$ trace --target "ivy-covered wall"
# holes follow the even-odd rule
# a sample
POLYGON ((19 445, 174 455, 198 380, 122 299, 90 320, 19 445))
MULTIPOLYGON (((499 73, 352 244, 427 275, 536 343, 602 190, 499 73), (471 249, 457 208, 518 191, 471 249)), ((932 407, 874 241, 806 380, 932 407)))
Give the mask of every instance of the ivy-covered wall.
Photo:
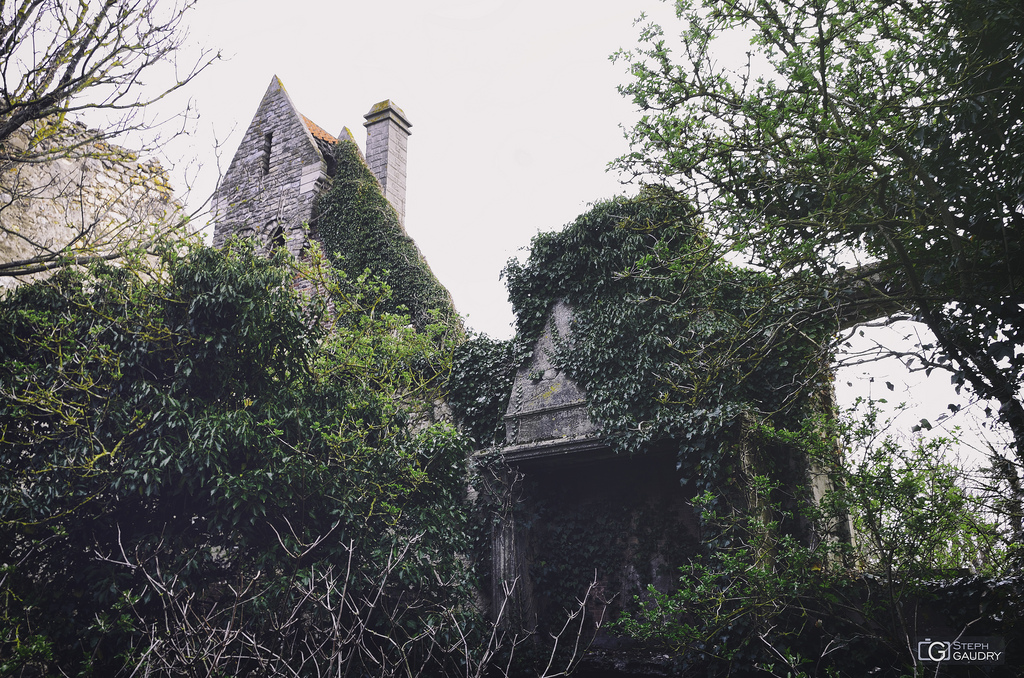
POLYGON ((592 417, 619 452, 638 452, 654 441, 674 440, 684 465, 692 468, 696 476, 714 472, 699 456, 719 447, 745 417, 769 420, 783 426, 799 422, 822 382, 814 383, 828 357, 819 353, 819 340, 829 335, 829 326, 796 325, 786 283, 724 262, 715 246, 689 218, 684 203, 652 189, 634 199, 618 198, 597 204, 562 232, 536 236, 526 263, 510 262, 505 272, 521 335, 531 340, 538 335, 550 306, 561 298, 574 310, 571 337, 564 337, 554 358, 587 393, 592 417))
MULTIPOLYGON (((213 243, 221 247, 230 236, 253 237, 265 253, 283 247, 296 257, 303 259, 312 240, 320 244, 334 265, 353 281, 366 273, 391 287, 392 297, 377 307, 380 312, 406 312, 420 330, 435 320, 456 326, 460 325, 449 294, 433 275, 413 241, 406 235, 398 209, 403 209, 405 185, 405 140, 409 126, 391 132, 384 130, 403 114, 389 100, 376 105, 369 115, 367 149, 372 171, 346 127, 337 139, 298 112, 279 78, 274 76, 214 196, 215 225, 213 243)), ((302 282, 295 286, 309 292, 302 282)))
POLYGON ((335 171, 332 186, 318 198, 313 225, 318 238, 333 264, 353 279, 368 271, 391 286, 393 296, 381 310, 393 312, 404 306, 415 324, 420 327, 436 320, 453 321, 457 316, 450 295, 435 277, 413 241, 406 233, 395 210, 383 195, 380 185, 362 158, 356 143, 341 139, 334 149, 335 171))
MULTIPOLYGON (((517 528, 495 530, 496 549, 519 557, 518 572, 530 594, 523 617, 553 632, 592 581, 598 581, 587 611, 592 625, 603 615, 606 622, 632 607, 649 585, 671 591, 680 567, 705 548, 717 527, 706 520, 711 511, 743 511, 755 506, 748 483, 758 473, 773 476, 787 505, 811 495, 811 467, 796 451, 757 433, 762 425, 781 430, 797 427, 806 414, 829 406, 829 386, 821 368, 828 358, 818 347, 831 328, 797 320, 788 283, 723 262, 721 253, 688 214, 685 203, 655 187, 634 198, 617 198, 599 203, 560 232, 537 235, 525 262, 511 261, 504 271, 519 333, 511 343, 477 338, 462 346, 453 370, 452 407, 472 431, 480 448, 495 447, 483 457, 505 458, 522 477, 517 501, 504 520, 517 528), (534 364, 542 346, 550 346, 543 362, 573 381, 586 396, 587 429, 559 434, 588 442, 546 457, 523 453, 523 441, 506 439, 502 421, 519 380, 547 378, 523 373, 522 365, 534 364), (570 319, 552 330, 553 308, 569 308, 570 319)), ((792 520, 780 527, 794 533, 806 533, 807 525, 792 520)), ((610 650, 619 640, 603 632, 595 642, 610 650)))
MULTIPOLYGON (((561 232, 540 234, 534 239, 527 262, 510 261, 504 272, 517 319, 518 337, 509 345, 483 340, 464 350, 467 360, 454 374, 455 413, 475 423, 490 418, 477 435, 483 436, 504 413, 509 393, 496 394, 496 383, 511 390, 511 372, 529 355, 555 302, 562 299, 573 311, 570 333, 556 337, 552 361, 586 392, 589 413, 606 442, 619 454, 641 454, 653 444, 673 446, 678 455, 681 482, 693 481, 702 487, 735 472, 729 450, 735 452, 745 422, 767 422, 781 428, 796 427, 805 415, 828 404, 827 356, 820 347, 832 328, 812 317, 802 324, 788 284, 759 273, 727 264, 699 226, 691 224, 684 203, 653 188, 635 198, 617 198, 599 203, 561 232), (489 380, 481 378, 478 363, 508 369, 489 380)), ((483 446, 501 440, 499 436, 478 442, 483 446)))
POLYGON ((632 457, 621 456, 591 464, 547 467, 526 473, 521 519, 531 525, 529 576, 538 597, 538 619, 543 626, 556 624, 596 577, 600 585, 592 609, 610 622, 651 584, 662 590, 671 589, 677 565, 696 554, 701 528, 690 506, 691 494, 680 487, 675 477, 673 457, 664 453, 632 457))

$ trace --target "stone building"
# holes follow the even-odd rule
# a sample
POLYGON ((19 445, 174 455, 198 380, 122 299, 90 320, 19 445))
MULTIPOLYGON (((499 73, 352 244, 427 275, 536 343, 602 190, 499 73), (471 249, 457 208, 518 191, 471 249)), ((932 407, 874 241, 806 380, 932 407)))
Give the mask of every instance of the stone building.
MULTIPOLYGON (((273 77, 213 197, 214 226, 213 245, 219 247, 232 235, 255 239, 265 252, 282 247, 301 261, 311 240, 317 242, 334 266, 352 279, 369 269, 392 290, 380 310, 404 313, 420 328, 435 321, 435 310, 459 332, 462 325, 448 291, 439 282, 405 229, 406 157, 411 125, 403 111, 388 99, 374 105, 364 117, 367 135, 365 156, 346 127, 336 137, 298 111, 278 77, 273 77)), ((299 274, 294 283, 296 288, 310 293, 315 282, 299 274)))
POLYGON ((480 492, 491 512, 490 601, 508 628, 534 630, 538 639, 563 633, 568 615, 590 649, 572 675, 627 678, 678 675, 672 656, 624 636, 608 623, 643 609, 643 605, 679 588, 681 573, 693 563, 713 563, 716 545, 743 535, 748 526, 773 523, 767 541, 791 539, 809 546, 843 538, 840 515, 836 525, 811 522, 796 510, 822 498, 830 476, 803 451, 783 437, 765 434, 759 424, 794 428, 806 415, 828 410, 828 381, 818 381, 818 345, 786 338, 775 355, 751 344, 749 358, 730 341, 731 321, 717 322, 710 311, 721 311, 732 319, 761 306, 753 294, 730 297, 722 290, 744 289, 751 276, 723 266, 706 286, 695 281, 701 274, 635 276, 620 273, 657 244, 673 263, 703 256, 703 234, 677 202, 663 202, 655 191, 603 201, 559 232, 539 236, 526 263, 505 270, 521 339, 529 340, 510 380, 504 383, 503 432, 482 443, 490 446, 476 453, 480 492))
POLYGON ((492 601, 504 601, 506 623, 550 635, 567 612, 566 599, 586 602, 581 634, 591 647, 573 675, 625 678, 652 678, 671 674, 669 664, 661 654, 651 653, 602 630, 650 584, 662 591, 672 590, 678 566, 697 553, 701 532, 691 504, 692 490, 680 486, 673 449, 655 447, 641 455, 618 455, 589 415, 586 392, 552 360, 556 338, 572 336, 573 310, 561 300, 550 308, 544 331, 517 372, 504 418, 505 442, 497 451, 506 475, 502 489, 510 493, 510 506, 492 530, 492 601), (565 590, 569 572, 585 569, 594 586, 565 590))
MULTIPOLYGON (((516 506, 493 525, 491 552, 478 555, 492 563, 490 599, 492 611, 506 610, 502 623, 521 629, 548 631, 547 623, 559 619, 565 598, 574 599, 584 591, 567 589, 566 569, 584 570, 596 580, 587 603, 587 621, 595 630, 600 619, 607 621, 650 584, 668 591, 679 567, 700 545, 699 525, 691 504, 693 489, 679 485, 676 451, 669 446, 655 446, 639 455, 618 454, 588 413, 587 393, 552 361, 556 338, 572 336, 573 310, 561 300, 551 305, 545 331, 517 371, 504 419, 506 430, 504 446, 482 453, 497 457, 508 475, 491 488, 508 494, 497 499, 516 506)), ((214 245, 221 246, 231 234, 254 237, 267 249, 283 247, 298 257, 312 238, 327 244, 329 228, 337 228, 326 207, 317 214, 318 196, 334 198, 346 173, 333 147, 341 140, 354 141, 348 128, 333 136, 297 110, 277 76, 273 78, 215 195, 214 245)), ((366 116, 367 137, 365 160, 400 223, 404 222, 405 164, 410 125, 402 110, 388 100, 374 105, 366 116)), ((634 652, 608 633, 597 633, 588 663, 580 669, 611 675, 664 675, 666 667, 644 652, 634 652)), ((360 232, 359 239, 373 241, 373 234, 360 232)), ((360 248, 365 243, 349 241, 347 247, 360 248)), ((345 258, 358 258, 342 246, 345 258)), ((355 224, 340 224, 347 233, 355 224)))
POLYGON ((73 122, 62 129, 59 140, 34 141, 32 130, 27 127, 17 132, 5 143, 14 147, 14 157, 30 156, 39 160, 30 162, 6 161, 0 163, 0 270, 25 272, 25 274, 0 276, 0 289, 10 288, 28 280, 49 274, 48 264, 53 264, 58 256, 111 258, 127 246, 144 244, 157 234, 174 226, 181 208, 174 198, 166 172, 156 160, 141 161, 130 151, 96 139, 97 134, 73 122))
MULTIPOLYGON (((315 237, 315 199, 329 186, 335 170, 332 148, 341 140, 355 141, 347 126, 334 136, 299 112, 278 77, 274 75, 214 196, 213 203, 215 223, 213 244, 220 247, 231 234, 256 237, 268 248, 284 246, 295 256, 300 256, 310 237, 315 237)), ((407 141, 412 127, 403 111, 388 99, 373 106, 365 116, 367 133, 365 161, 377 178, 383 192, 403 223, 405 210, 407 141)))

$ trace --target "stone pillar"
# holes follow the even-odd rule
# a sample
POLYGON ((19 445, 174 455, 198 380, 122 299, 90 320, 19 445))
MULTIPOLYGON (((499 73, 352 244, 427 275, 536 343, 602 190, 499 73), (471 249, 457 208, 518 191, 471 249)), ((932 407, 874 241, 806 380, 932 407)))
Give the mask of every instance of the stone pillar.
MULTIPOLYGON (((534 604, 532 583, 529 574, 529 563, 527 555, 528 530, 516 520, 512 506, 506 506, 499 521, 492 528, 492 617, 500 628, 514 632, 535 632, 537 625, 537 612, 534 604)), ((515 472, 509 472, 510 478, 515 472)), ((508 487, 512 488, 511 480, 508 487)))
POLYGON ((411 126, 402 110, 389 99, 374 105, 365 116, 366 120, 364 124, 367 130, 366 153, 366 161, 380 183, 385 196, 396 210, 403 225, 405 215, 407 144, 411 126))

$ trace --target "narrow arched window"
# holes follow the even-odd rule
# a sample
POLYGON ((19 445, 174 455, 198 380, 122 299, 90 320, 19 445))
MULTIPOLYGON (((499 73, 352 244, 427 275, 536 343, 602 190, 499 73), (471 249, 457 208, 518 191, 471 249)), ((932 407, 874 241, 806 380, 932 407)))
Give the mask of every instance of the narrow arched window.
POLYGON ((268 225, 267 231, 269 235, 268 240, 268 246, 271 250, 285 247, 286 242, 284 229, 282 225, 278 224, 276 220, 272 220, 268 225))

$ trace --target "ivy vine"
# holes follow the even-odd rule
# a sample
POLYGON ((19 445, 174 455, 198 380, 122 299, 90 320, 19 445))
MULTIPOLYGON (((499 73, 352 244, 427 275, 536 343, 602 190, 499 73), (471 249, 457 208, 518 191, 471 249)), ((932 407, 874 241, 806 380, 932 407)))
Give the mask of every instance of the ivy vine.
POLYGON ((362 158, 355 142, 342 140, 334 147, 335 173, 331 187, 317 198, 315 228, 325 250, 335 267, 343 271, 352 279, 357 279, 366 269, 390 287, 393 293, 382 312, 407 313, 417 327, 421 328, 438 319, 448 322, 456 322, 457 316, 450 295, 435 277, 413 241, 406 233, 396 212, 384 196, 376 179, 362 158))
POLYGON ((508 403, 517 367, 523 358, 523 343, 512 340, 502 341, 492 339, 485 335, 477 335, 458 345, 454 351, 452 370, 449 379, 450 388, 447 401, 457 419, 479 449, 502 443, 505 439, 505 428, 503 419, 508 403))
POLYGON ((561 232, 536 235, 527 262, 510 261, 504 271, 522 342, 530 344, 541 334, 551 304, 562 298, 574 312, 570 336, 557 338, 554 360, 586 391, 590 413, 608 443, 621 453, 640 453, 668 442, 677 449, 681 480, 698 480, 698 486, 716 487, 738 473, 736 456, 729 452, 748 418, 783 427, 796 426, 812 407, 820 407, 828 357, 821 348, 832 327, 817 314, 799 315, 803 302, 798 280, 784 281, 727 263, 700 226, 691 221, 686 203, 666 189, 649 188, 635 198, 619 197, 599 203, 561 232))

